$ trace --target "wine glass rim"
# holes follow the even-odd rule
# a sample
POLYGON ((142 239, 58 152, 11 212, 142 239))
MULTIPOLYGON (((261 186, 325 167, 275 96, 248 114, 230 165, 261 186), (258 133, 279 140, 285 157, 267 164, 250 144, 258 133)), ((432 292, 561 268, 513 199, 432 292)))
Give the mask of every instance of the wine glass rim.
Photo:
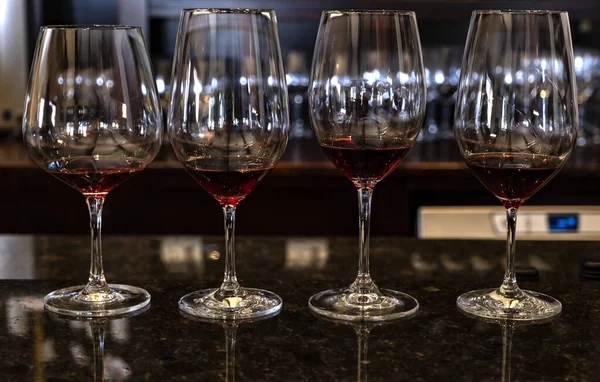
POLYGON ((499 14, 522 15, 529 15, 527 14, 536 15, 552 15, 567 14, 567 11, 559 10, 529 10, 507 9, 483 9, 479 10, 474 10, 472 14, 499 14))
POLYGON ((138 26, 127 25, 113 24, 67 24, 63 25, 47 25, 41 26, 41 29, 46 30, 54 29, 65 30, 138 30, 141 28, 138 26))
POLYGON ((403 10, 379 9, 341 9, 339 10, 324 10, 323 15, 339 14, 346 15, 358 14, 358 15, 362 14, 367 15, 392 15, 415 16, 415 11, 403 10))
POLYGON ((184 8, 181 13, 213 13, 217 14, 221 13, 226 14, 253 14, 274 13, 274 9, 249 8, 184 8))

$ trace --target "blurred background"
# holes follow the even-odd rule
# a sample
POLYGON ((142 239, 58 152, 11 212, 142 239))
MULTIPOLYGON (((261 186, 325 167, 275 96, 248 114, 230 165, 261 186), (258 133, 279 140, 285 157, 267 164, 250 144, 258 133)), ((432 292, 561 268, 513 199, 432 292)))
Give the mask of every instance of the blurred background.
MULTIPOLYGON (((252 0, 222 1, 186 0, 0 0, 0 176, 0 232, 25 233, 88 232, 87 212, 78 193, 49 176, 31 162, 21 143, 20 126, 25 88, 39 26, 51 24, 128 24, 142 26, 154 66, 157 86, 165 109, 168 105, 170 75, 180 9, 186 8, 218 7, 271 8, 276 10, 289 90, 291 137, 285 156, 262 185, 243 202, 238 214, 238 232, 243 235, 295 234, 300 235, 354 235, 356 231, 356 196, 353 187, 326 159, 314 138, 308 115, 307 92, 311 62, 321 11, 325 9, 410 9, 417 13, 428 85, 427 113, 418 143, 398 170, 378 186, 373 205, 373 234, 427 237, 428 232, 442 232, 445 225, 453 226, 457 236, 504 238, 502 225, 497 227, 489 211, 502 212, 499 204, 467 170, 458 151, 452 131, 454 107, 463 51, 471 13, 475 9, 559 9, 569 11, 575 51, 581 129, 576 148, 566 168, 526 205, 537 206, 531 210, 561 218, 577 218, 577 228, 558 233, 577 234, 580 230, 580 218, 598 215, 600 183, 597 179, 600 141, 600 3, 596 0, 495 1, 473 0, 381 0, 375 1, 341 0, 252 0), (477 207, 483 218, 474 218, 465 207, 477 207), (451 214, 445 220, 439 218, 442 212, 451 214)), ((105 233, 173 233, 218 234, 222 232, 220 207, 183 171, 167 143, 156 161, 147 169, 112 192, 105 211, 105 233)), ((600 227, 590 228, 587 237, 600 237, 600 227)), ((554 233, 549 218, 545 220, 545 234, 554 233)), ((532 236, 541 233, 532 228, 532 236)))

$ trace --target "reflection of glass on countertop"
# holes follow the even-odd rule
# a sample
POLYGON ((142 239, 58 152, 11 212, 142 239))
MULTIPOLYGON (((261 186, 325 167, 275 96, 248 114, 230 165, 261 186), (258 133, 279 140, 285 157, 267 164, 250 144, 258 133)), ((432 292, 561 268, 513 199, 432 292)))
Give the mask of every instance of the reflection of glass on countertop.
POLYGON ((147 311, 148 308, 136 312, 111 318, 72 318, 50 313, 50 318, 55 321, 53 325, 65 325, 74 336, 58 336, 54 338, 50 337, 45 340, 50 341, 54 357, 43 362, 60 361, 56 358, 66 353, 60 351, 66 346, 73 363, 81 367, 92 369, 94 381, 98 380, 123 381, 129 379, 132 375, 132 369, 129 363, 127 354, 118 354, 119 346, 113 348, 109 351, 105 349, 105 342, 111 343, 115 342, 119 345, 124 345, 131 339, 130 332, 130 319, 135 316, 147 311), (91 349, 88 344, 91 338, 91 349), (54 346, 58 352, 54 352, 54 346))

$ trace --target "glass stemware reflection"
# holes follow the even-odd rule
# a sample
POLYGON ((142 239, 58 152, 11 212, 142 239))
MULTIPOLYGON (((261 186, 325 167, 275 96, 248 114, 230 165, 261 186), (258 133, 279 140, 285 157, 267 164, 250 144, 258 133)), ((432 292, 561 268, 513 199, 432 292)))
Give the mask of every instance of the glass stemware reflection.
POLYGON ((127 285, 107 284, 103 271, 101 241, 102 208, 108 193, 131 176, 145 168, 155 157, 160 147, 162 138, 162 116, 153 74, 141 30, 137 27, 92 25, 94 26, 55 26, 41 27, 29 81, 23 124, 24 141, 33 160, 46 171, 83 194, 89 208, 91 229, 91 268, 87 285, 67 288, 53 292, 44 299, 45 308, 56 313, 80 316, 105 316, 121 314, 139 309, 150 303, 150 296, 145 290, 127 285))
POLYGON ((498 325, 501 327, 502 339, 502 352, 501 375, 501 382, 510 382, 512 371, 511 364, 512 360, 513 340, 514 334, 517 328, 529 327, 535 325, 542 325, 550 322, 557 318, 557 316, 548 317, 544 319, 528 321, 518 321, 506 319, 489 319, 484 317, 476 316, 463 312, 466 317, 472 318, 480 322, 493 325, 498 325))
POLYGON ((224 382, 234 382, 236 375, 236 344, 238 327, 243 323, 247 324, 260 321, 265 320, 277 315, 277 311, 268 315, 264 315, 253 318, 239 318, 235 320, 227 320, 217 321, 209 319, 196 315, 190 315, 183 310, 181 310, 181 315, 185 318, 192 321, 208 323, 216 323, 223 327, 225 338, 225 365, 224 382))
POLYGON ((536 320, 553 316, 561 312, 561 304, 553 298, 540 293, 522 290, 518 287, 515 272, 515 233, 518 208, 553 178, 565 163, 574 146, 578 130, 576 91, 571 38, 567 12, 541 11, 475 11, 471 20, 461 74, 455 117, 455 133, 461 153, 467 164, 482 184, 500 200, 506 209, 507 221, 507 252, 506 269, 502 285, 498 288, 473 291, 460 296, 457 301, 458 308, 473 315, 497 319, 536 320))
MULTIPOLYGON (((333 319, 327 316, 322 316, 323 319, 328 322, 352 327, 355 331, 357 344, 356 353, 356 382, 364 382, 368 381, 368 369, 369 361, 368 356, 369 340, 372 330, 378 327, 391 325, 390 321, 354 321, 333 319)), ((394 324, 399 323, 396 320, 394 324)), ((406 319, 411 319, 407 317, 406 319)))
MULTIPOLYGON (((129 336, 128 329, 131 318, 148 311, 149 305, 141 309, 130 313, 108 318, 108 317, 93 318, 89 317, 79 317, 75 319, 64 318, 51 312, 50 317, 55 320, 55 323, 68 323, 71 329, 76 328, 86 329, 84 325, 89 325, 92 342, 92 346, 90 364, 92 371, 94 381, 116 380, 120 381, 128 379, 131 375, 131 369, 124 360, 114 355, 105 356, 105 343, 107 328, 113 336, 118 336, 123 340, 127 340, 129 336)), ((69 349, 72 356, 77 358, 79 363, 87 363, 87 357, 83 354, 78 354, 85 349, 71 340, 69 344, 69 349)))
POLYGON ((426 86, 420 44, 415 14, 411 12, 391 11, 327 11, 322 14, 314 55, 309 93, 310 114, 316 137, 327 156, 335 165, 357 187, 360 213, 359 223, 360 239, 358 276, 349 288, 329 290, 317 294, 310 298, 309 305, 314 312, 333 318, 348 320, 390 320, 414 313, 418 308, 418 302, 409 295, 389 289, 379 289, 372 280, 369 271, 369 239, 371 200, 374 187, 398 166, 414 145, 424 119, 426 86))
POLYGON ((216 319, 241 319, 273 314, 282 308, 281 297, 269 291, 241 287, 236 278, 234 246, 234 224, 236 207, 260 182, 281 158, 287 144, 289 125, 287 88, 279 43, 275 13, 269 10, 190 9, 182 11, 174 60, 171 90, 171 102, 168 120, 171 143, 177 157, 194 179, 221 204, 224 213, 226 250, 225 273, 221 288, 198 291, 185 296, 179 302, 179 308, 187 314, 216 319))

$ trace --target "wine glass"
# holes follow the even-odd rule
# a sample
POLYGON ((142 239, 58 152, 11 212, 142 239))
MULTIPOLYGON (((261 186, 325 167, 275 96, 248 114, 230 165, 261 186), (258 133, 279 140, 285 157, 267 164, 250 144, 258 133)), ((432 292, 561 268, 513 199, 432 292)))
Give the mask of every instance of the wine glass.
POLYGON ((149 304, 150 296, 145 290, 127 285, 107 284, 102 265, 101 235, 102 208, 107 194, 132 175, 144 169, 155 157, 161 145, 162 133, 161 111, 153 74, 141 30, 136 27, 109 25, 91 25, 87 26, 47 26, 41 28, 30 76, 26 98, 23 125, 24 141, 33 160, 46 171, 83 194, 89 209, 91 230, 91 268, 87 285, 65 288, 51 293, 44 298, 44 307, 55 313, 89 317, 110 316, 135 311, 149 304))
POLYGON ((573 64, 573 55, 568 16, 566 12, 552 11, 504 11, 487 10, 473 12, 464 56, 455 115, 455 134, 462 154, 467 164, 483 185, 499 199, 506 209, 507 219, 507 261, 503 283, 499 288, 479 290, 466 293, 458 298, 457 305, 464 312, 478 316, 495 319, 536 320, 548 318, 561 312, 561 304, 556 299, 540 293, 522 290, 518 287, 514 269, 515 255, 515 235, 517 211, 520 206, 554 177, 566 161, 573 148, 578 132, 577 97, 573 64))
POLYGON ((414 313, 418 308, 418 302, 409 295, 389 289, 379 289, 372 280, 369 271, 369 230, 372 193, 376 184, 396 168, 414 145, 423 121, 426 101, 426 88, 421 49, 415 14, 411 12, 393 11, 327 11, 322 14, 314 55, 309 93, 310 114, 316 137, 325 153, 334 164, 354 185, 358 191, 360 244, 358 277, 349 287, 321 292, 309 298, 309 307, 315 312, 334 319, 376 321, 395 319, 414 313))
POLYGON ((224 280, 219 289, 201 290, 184 296, 179 302, 180 309, 187 314, 214 319, 244 319, 274 314, 282 308, 282 299, 270 291, 241 287, 236 278, 234 246, 234 224, 236 207, 258 184, 281 157, 287 144, 289 125, 287 88, 279 43, 275 13, 271 10, 231 9, 184 9, 181 15, 173 67, 170 109, 168 119, 169 136, 176 156, 193 178, 221 204, 224 213, 226 251, 224 280))

